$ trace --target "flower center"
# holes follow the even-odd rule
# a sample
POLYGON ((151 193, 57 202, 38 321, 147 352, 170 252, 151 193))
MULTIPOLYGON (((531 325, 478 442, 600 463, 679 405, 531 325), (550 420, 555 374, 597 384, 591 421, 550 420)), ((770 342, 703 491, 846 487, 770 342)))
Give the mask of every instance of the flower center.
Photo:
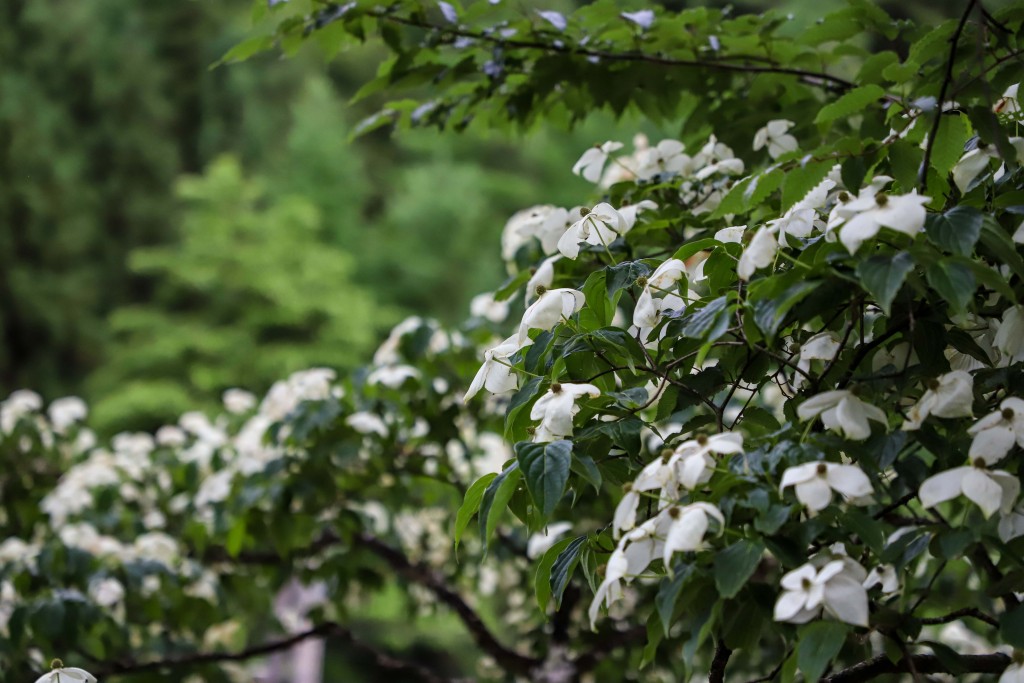
POLYGON ((52 660, 50 665, 51 669, 60 669, 65 667, 61 659, 56 658, 52 660))
POLYGON ((827 464, 823 463, 818 463, 816 470, 817 475, 823 477, 827 474, 828 470, 827 464))
POLYGON ((701 434, 696 437, 696 441, 697 441, 699 445, 703 446, 707 444, 708 442, 708 438, 705 434, 701 434))
POLYGON ((986 466, 986 461, 981 457, 977 457, 973 462, 973 466, 980 469, 984 469, 986 466))
POLYGON ((623 484, 622 488, 624 493, 628 493, 632 490, 633 484, 629 482, 627 482, 623 484))
POLYGON ((636 285, 642 288, 648 286, 648 278, 644 276, 639 276, 636 281, 636 285))
POLYGON ((875 201, 878 206, 883 207, 887 205, 888 199, 887 195, 883 192, 879 192, 879 193, 875 195, 875 201))
POLYGON ((673 454, 673 450, 667 448, 662 450, 661 454, 662 462, 667 465, 670 459, 673 454))
POLYGON ((801 583, 801 587, 805 592, 810 590, 813 586, 813 582, 808 578, 804 578, 801 583))
POLYGON ((548 288, 543 285, 538 285, 535 290, 536 293, 538 297, 542 296, 546 293, 547 289, 548 288))
POLYGON ((553 383, 550 388, 551 392, 555 394, 557 394, 561 393, 562 389, 562 388, 561 384, 557 383, 553 383))
POLYGON ((672 506, 667 511, 669 516, 674 519, 678 519, 680 515, 680 509, 676 506, 672 506))
POLYGON ((937 379, 932 379, 927 382, 927 386, 929 390, 933 391, 937 391, 941 385, 937 379))
POLYGON ((580 213, 581 217, 585 217, 591 213, 591 209, 584 207, 580 208, 580 213))
POLYGON ((1004 408, 1001 412, 1003 419, 1009 421, 1013 419, 1015 414, 1012 408, 1004 408))
POLYGON ((851 198, 848 192, 842 190, 837 197, 841 203, 845 203, 849 202, 851 198))

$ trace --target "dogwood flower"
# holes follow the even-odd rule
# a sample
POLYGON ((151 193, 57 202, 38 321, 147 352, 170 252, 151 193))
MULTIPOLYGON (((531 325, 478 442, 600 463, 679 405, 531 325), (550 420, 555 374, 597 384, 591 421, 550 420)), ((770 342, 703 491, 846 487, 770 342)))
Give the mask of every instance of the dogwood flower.
POLYGON ((508 317, 509 305, 507 301, 497 301, 493 292, 486 292, 473 297, 470 303, 470 312, 472 316, 484 318, 492 322, 498 323, 502 322, 508 317))
POLYGON ((869 589, 877 585, 879 585, 883 594, 890 594, 899 591, 899 577, 894 567, 890 564, 881 564, 871 570, 867 577, 862 584, 865 589, 869 589))
POLYGON ((626 222, 622 215, 607 203, 601 203, 589 210, 581 210, 582 217, 568 228, 559 239, 557 245, 558 251, 568 258, 575 260, 578 256, 580 250, 579 243, 585 243, 592 245, 607 245, 614 241, 619 235, 627 232, 626 222))
POLYGON ((831 503, 833 490, 850 499, 862 498, 871 494, 873 489, 867 476, 858 466, 837 464, 828 462, 811 462, 788 468, 784 471, 780 487, 780 491, 790 486, 794 486, 798 500, 809 509, 812 514, 826 508, 831 503))
POLYGON ((525 297, 527 304, 538 298, 540 294, 552 287, 555 275, 554 270, 554 264, 562 258, 561 254, 557 254, 543 260, 531 277, 527 283, 525 297))
POLYGON ((874 194, 862 195, 845 204, 844 210, 854 214, 840 226, 839 239, 851 254, 856 253, 863 242, 874 237, 882 227, 887 227, 912 237, 923 230, 926 216, 924 206, 932 199, 912 193, 903 195, 893 195, 880 192, 874 194))
POLYGON ((517 343, 520 348, 529 344, 528 330, 534 329, 549 330, 581 309, 585 302, 585 297, 582 292, 572 289, 553 289, 541 293, 536 301, 526 309, 517 336, 517 343))
POLYGON ((681 142, 671 139, 664 139, 653 147, 649 147, 641 151, 638 158, 638 165, 637 174, 640 179, 649 179, 659 174, 679 174, 686 170, 690 167, 691 158, 684 153, 685 145, 681 142))
POLYGON ((984 460, 980 458, 972 465, 958 467, 933 476, 925 480, 919 489, 918 496, 923 507, 929 508, 962 495, 978 505, 986 518, 1000 510, 1004 515, 1010 513, 1020 493, 1020 482, 1017 477, 1004 471, 986 469, 984 460))
POLYGON ((1009 665, 1002 673, 997 683, 1024 683, 1024 663, 1013 661, 1009 665))
POLYGON ((887 421, 886 413, 877 407, 862 401, 848 390, 835 390, 821 393, 803 402, 796 410, 800 421, 806 421, 820 415, 825 427, 842 435, 850 440, 863 440, 868 438, 871 432, 868 420, 873 420, 885 425, 887 421))
POLYGON ((753 150, 757 151, 767 146, 768 153, 773 160, 786 153, 797 149, 798 143, 794 136, 786 132, 796 124, 787 120, 773 120, 768 122, 766 126, 758 130, 755 134, 753 142, 753 150))
POLYGON ((592 384, 565 384, 553 383, 545 395, 534 403, 530 415, 531 419, 542 421, 535 433, 535 441, 542 442, 555 441, 573 434, 573 418, 579 411, 576 401, 583 396, 600 397, 601 391, 592 384))
POLYGON ((959 370, 948 373, 930 381, 927 390, 910 410, 908 419, 903 423, 901 429, 908 431, 919 429, 924 420, 930 415, 943 418, 968 417, 972 415, 973 392, 973 378, 967 371, 959 370))
POLYGON ((866 590, 862 584, 864 577, 863 568, 851 559, 845 558, 828 562, 818 571, 810 562, 784 575, 779 583, 784 591, 777 600, 774 610, 774 620, 795 623, 805 623, 817 617, 823 609, 841 621, 863 627, 868 626, 868 600, 866 590))
MULTIPOLYGON (((994 145, 981 144, 968 151, 963 155, 954 167, 952 171, 954 182, 961 192, 966 192, 974 180, 988 169, 991 160, 1000 158, 998 150, 994 145)), ((1017 150, 1018 157, 1024 155, 1024 137, 1013 137, 1008 140, 1017 150)))
POLYGON ((508 358, 521 348, 517 337, 513 335, 494 348, 485 351, 483 364, 475 376, 463 400, 467 402, 483 388, 493 394, 500 394, 512 391, 518 388, 518 376, 510 365, 508 358))
POLYGON ((779 245, 772 227, 767 225, 759 228, 741 255, 738 263, 737 272, 740 278, 745 281, 749 280, 756 270, 769 266, 774 262, 779 249, 779 245))
POLYGON ((596 183, 600 180, 604 166, 610 154, 622 148, 624 144, 614 141, 608 141, 600 145, 596 145, 588 149, 573 166, 572 173, 581 176, 589 182, 596 183))
MULTIPOLYGON (((800 347, 796 366, 804 373, 809 372, 813 360, 831 360, 840 349, 840 340, 834 333, 826 331, 808 338, 800 347)), ((794 388, 799 389, 805 380, 804 374, 795 373, 792 382, 794 388)))
POLYGON ((624 228, 621 234, 626 234, 633 228, 637 220, 639 214, 643 211, 658 208, 657 203, 646 199, 634 204, 630 204, 619 208, 618 211, 624 222, 624 228))
POLYGON ((1024 359, 1024 306, 1014 306, 1005 310, 993 340, 993 345, 1000 353, 1000 364, 1004 366, 1017 362, 1024 359))
POLYGON ((656 303, 656 299, 663 299, 666 295, 673 294, 677 284, 686 274, 686 266, 683 261, 673 258, 665 261, 649 276, 634 309, 633 324, 640 328, 652 328, 656 326, 659 320, 660 308, 656 303))
POLYGON ((804 239, 808 237, 816 226, 824 227, 824 222, 819 219, 818 210, 826 203, 829 191, 836 185, 834 180, 826 178, 813 188, 799 201, 787 210, 781 218, 769 221, 768 225, 776 231, 778 242, 783 246, 795 246, 799 245, 791 238, 804 239))
POLYGON ((63 663, 58 659, 53 661, 51 671, 43 675, 36 679, 35 683, 70 683, 73 681, 84 681, 87 683, 97 683, 96 677, 83 669, 76 667, 63 667, 63 663))
POLYGON ((674 451, 670 464, 675 466, 678 483, 690 491, 709 480, 716 462, 710 454, 727 455, 743 453, 743 436, 735 431, 708 436, 701 435, 695 439, 683 442, 674 451))
POLYGON ((1002 401, 998 410, 980 419, 968 429, 968 433, 974 436, 968 454, 972 462, 979 459, 986 465, 992 465, 1004 458, 1015 443, 1024 447, 1024 400, 1012 397, 1002 401))

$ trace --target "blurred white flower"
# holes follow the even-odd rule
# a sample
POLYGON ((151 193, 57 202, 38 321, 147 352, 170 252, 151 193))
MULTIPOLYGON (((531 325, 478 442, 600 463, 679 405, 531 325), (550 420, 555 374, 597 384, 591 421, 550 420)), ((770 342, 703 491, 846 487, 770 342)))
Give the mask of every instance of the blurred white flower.
POLYGON ((908 418, 902 425, 902 430, 914 430, 919 429, 924 420, 930 415, 943 418, 968 417, 972 415, 973 393, 973 378, 967 371, 957 370, 928 381, 926 391, 908 413, 908 418))
POLYGON ((794 486, 798 500, 813 513, 826 508, 831 502, 833 489, 848 499, 857 499, 870 495, 873 491, 870 481, 864 472, 856 465, 844 465, 827 462, 810 462, 789 468, 784 472, 780 486, 780 491, 789 486, 794 486))
POLYGON ((495 323, 499 323, 503 321, 508 317, 509 305, 507 301, 496 301, 493 292, 486 292, 475 296, 470 303, 470 312, 472 316, 484 318, 495 323))
POLYGON ((53 669, 49 672, 36 679, 35 683, 70 683, 74 681, 84 681, 87 683, 96 683, 97 679, 90 673, 83 669, 75 667, 64 667, 59 660, 55 660, 53 669))
POLYGON ((863 627, 868 627, 868 599, 866 590, 862 584, 865 578, 863 570, 858 564, 847 558, 829 562, 818 571, 812 564, 806 564, 784 575, 780 583, 784 591, 777 600, 774 611, 774 620, 795 623, 805 623, 817 617, 823 608, 840 621, 863 627), (860 571, 853 571, 851 567, 860 571))
POLYGON ((89 584, 88 593, 93 602, 102 607, 111 607, 121 602, 124 598, 125 594, 125 590, 122 584, 116 579, 108 577, 106 578, 93 579, 89 584))
POLYGON ((787 120, 773 120, 768 122, 766 126, 758 130, 755 134, 753 142, 753 150, 757 151, 767 146, 768 153, 773 160, 784 154, 797 149, 798 145, 796 138, 786 132, 796 124, 787 120))
POLYGON ((1024 400, 1013 397, 1001 401, 999 409, 980 419, 967 430, 974 437, 968 453, 969 459, 976 464, 992 465, 1006 456, 1015 443, 1024 447, 1024 400))
POLYGON ((962 494, 979 506, 986 519, 999 510, 1005 515, 1010 513, 1020 493, 1020 482, 1016 476, 1000 470, 987 470, 980 459, 977 465, 953 468, 928 478, 921 485, 918 496, 923 507, 929 508, 957 497, 962 494))
POLYGON ((779 245, 774 233, 774 229, 769 226, 762 226, 754 234, 750 242, 743 251, 740 257, 737 269, 738 276, 745 281, 749 280, 757 270, 773 264, 779 249, 779 245))
POLYGON ((83 421, 88 416, 88 409, 86 403, 79 397, 70 396, 57 399, 50 404, 48 412, 54 431, 59 434, 63 434, 75 423, 83 421))
POLYGON ((899 581, 899 577, 894 567, 890 564, 881 564, 871 570, 867 577, 862 584, 866 589, 870 589, 876 585, 879 585, 883 594, 890 594, 898 591, 900 586, 899 581))
POLYGON ((883 424, 887 425, 887 415, 877 407, 862 401, 849 390, 834 390, 818 394, 804 401, 796 410, 800 421, 806 421, 820 415, 825 427, 839 433, 850 440, 866 440, 871 434, 869 419, 883 424))
POLYGON ((555 441, 573 434, 573 418, 580 409, 576 404, 577 399, 586 396, 597 399, 602 393, 597 387, 589 384, 553 383, 547 392, 536 401, 531 410, 530 419, 540 421, 534 435, 534 441, 541 442, 555 441))
POLYGON ((251 410, 256 406, 257 400, 253 393, 237 388, 232 388, 225 391, 222 398, 223 404, 225 408, 229 413, 236 414, 242 414, 251 410))
POLYGON ((536 301, 527 308, 519 328, 517 343, 520 348, 529 344, 528 332, 532 329, 550 330, 562 321, 567 319, 582 308, 585 302, 585 297, 582 292, 572 289, 554 289, 543 292, 536 301))
POLYGON ((596 145, 588 149, 573 166, 572 173, 581 176, 589 182, 596 183, 600 180, 604 166, 610 153, 617 151, 622 148, 624 144, 614 141, 608 141, 600 145, 596 145))

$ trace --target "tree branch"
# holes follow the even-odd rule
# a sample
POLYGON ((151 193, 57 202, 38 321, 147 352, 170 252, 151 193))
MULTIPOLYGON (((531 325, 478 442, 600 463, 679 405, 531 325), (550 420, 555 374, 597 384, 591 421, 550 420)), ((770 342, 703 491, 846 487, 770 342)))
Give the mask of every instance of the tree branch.
POLYGON ((725 645, 724 639, 720 637, 716 645, 709 671, 709 683, 724 683, 725 679, 725 670, 732 652, 732 650, 725 645))
POLYGON ((989 615, 977 608, 970 607, 960 609, 940 617, 926 618, 920 618, 919 621, 922 625, 928 625, 945 624, 964 617, 972 617, 995 627, 999 627, 999 621, 995 618, 989 615))
POLYGON ((356 638, 351 630, 334 622, 327 622, 278 640, 272 641, 236 652, 213 652, 197 653, 159 660, 140 662, 130 660, 101 662, 95 673, 100 678, 114 674, 127 675, 157 672, 169 669, 178 669, 225 662, 241 662, 277 652, 287 650, 310 638, 331 638, 341 640, 372 657, 378 667, 397 673, 401 673, 426 683, 454 683, 451 679, 444 678, 417 664, 401 661, 356 638))
POLYGON ((977 0, 969 0, 957 27, 950 40, 950 49, 945 72, 936 106, 936 111, 918 175, 918 180, 922 194, 927 191, 927 174, 936 138, 940 125, 942 113, 942 105, 944 101, 949 87, 953 79, 954 66, 958 43, 970 15, 977 4, 977 0))
MULTIPOLYGON (((886 674, 909 673, 912 669, 921 674, 951 673, 948 667, 934 655, 913 655, 910 660, 903 658, 896 662, 890 660, 883 654, 840 671, 830 676, 821 679, 821 683, 858 683, 871 680, 886 674)), ((973 673, 999 674, 1003 672, 1012 660, 1007 654, 998 653, 985 655, 958 655, 960 670, 956 674, 973 673)))

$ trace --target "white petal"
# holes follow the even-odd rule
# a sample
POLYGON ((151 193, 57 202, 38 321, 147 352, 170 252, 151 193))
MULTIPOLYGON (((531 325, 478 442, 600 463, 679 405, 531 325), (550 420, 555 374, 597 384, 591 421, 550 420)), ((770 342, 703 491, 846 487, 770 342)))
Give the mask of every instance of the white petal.
POLYGON ((788 468, 784 471, 780 486, 780 491, 789 486, 805 482, 817 476, 817 472, 818 462, 812 462, 788 468))
POLYGON ((708 526, 707 515, 701 510, 690 510, 680 514, 679 518, 672 524, 666 537, 663 552, 663 560, 666 567, 671 567, 671 555, 678 551, 692 551, 698 549, 701 545, 703 538, 708 526))
POLYGON ((844 398, 851 395, 850 392, 843 390, 836 390, 821 393, 809 398, 798 406, 797 411, 798 416, 801 421, 806 421, 818 415, 822 412, 837 405, 844 398))
POLYGON ((994 427, 977 432, 972 441, 968 455, 972 462, 980 457, 987 465, 992 465, 1004 458, 1015 443, 1015 434, 1008 426, 999 425, 994 427))
POLYGON ((874 237, 878 232, 880 226, 871 212, 864 212, 853 216, 840 228, 839 239, 851 254, 855 254, 863 242, 874 237))
POLYGON ((986 518, 990 516, 999 509, 1002 501, 1002 488, 983 470, 971 467, 963 476, 961 487, 964 495, 979 506, 986 518))
POLYGON ((832 495, 832 491, 827 482, 818 475, 808 481, 797 484, 795 489, 798 500, 812 511, 819 511, 827 507, 831 501, 832 495))
POLYGON ((1000 512, 1005 515, 1009 513, 1013 508, 1019 496, 1021 487, 1019 479, 1015 476, 1000 470, 989 471, 989 476, 1000 486, 1001 492, 1000 512))
POLYGON ((975 468, 965 467, 958 467, 935 475, 925 480, 920 487, 918 496, 923 507, 928 508, 957 497, 962 493, 962 482, 966 473, 975 468))
POLYGON ((801 591, 804 580, 811 581, 815 578, 817 572, 813 566, 809 564, 805 564, 798 568, 789 572, 782 577, 779 584, 785 589, 789 591, 801 591))
POLYGON ((789 621, 803 610, 806 600, 806 594, 800 591, 785 591, 779 597, 775 605, 773 617, 775 621, 789 621))
POLYGON ((774 262, 779 246, 776 238, 771 228, 763 226, 756 233, 741 255, 737 269, 739 277, 744 280, 749 280, 757 269, 767 267, 774 262))
POLYGON ((834 465, 829 468, 826 476, 829 486, 850 499, 869 495, 874 492, 869 479, 859 467, 852 465, 834 465))
POLYGON ((871 432, 863 402, 851 395, 840 401, 836 408, 836 418, 845 437, 852 440, 864 440, 870 437, 871 432))
POLYGON ((615 537, 618 538, 620 531, 627 531, 633 529, 635 525, 637 509, 639 504, 640 497, 638 492, 634 490, 627 491, 616 508, 613 520, 613 528, 615 537))
POLYGON ((840 620, 854 625, 868 627, 868 599, 866 589, 859 583, 841 574, 832 579, 824 587, 824 602, 826 609, 840 620))

